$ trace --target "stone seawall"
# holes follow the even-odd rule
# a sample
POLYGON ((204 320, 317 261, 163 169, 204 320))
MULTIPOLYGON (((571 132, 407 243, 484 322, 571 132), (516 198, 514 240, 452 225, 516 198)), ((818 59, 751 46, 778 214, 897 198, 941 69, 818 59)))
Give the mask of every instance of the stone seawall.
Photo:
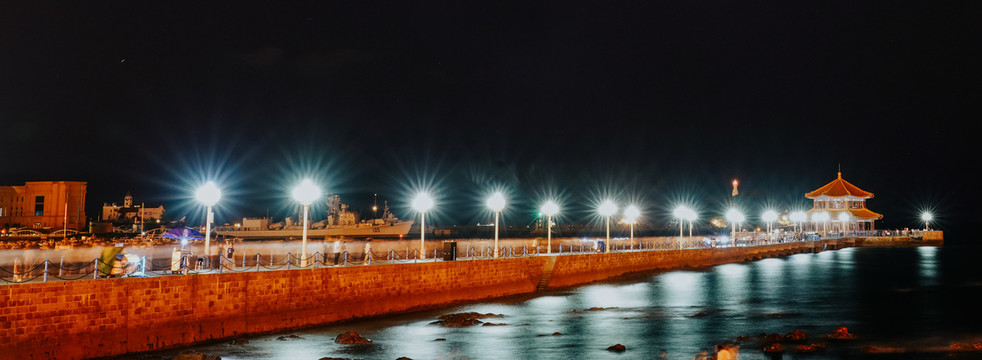
MULTIPOLYGON (((214 340, 311 326, 344 320, 434 308, 454 303, 536 292, 549 256, 506 259, 346 267, 141 278, 110 279, 9 285, 0 287, 0 359, 79 359, 155 350, 214 340)), ((822 248, 827 242, 821 241, 738 248, 632 252, 555 256, 556 262, 546 287, 561 288, 626 275, 680 267, 697 267, 812 251, 822 248)))

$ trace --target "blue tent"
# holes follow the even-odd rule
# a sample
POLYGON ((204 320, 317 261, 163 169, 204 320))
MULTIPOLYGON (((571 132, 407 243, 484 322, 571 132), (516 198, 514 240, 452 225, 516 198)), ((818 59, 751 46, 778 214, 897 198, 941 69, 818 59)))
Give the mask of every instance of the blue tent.
POLYGON ((168 231, 161 236, 164 238, 170 239, 187 240, 199 240, 204 238, 203 234, 191 228, 187 227, 179 228, 172 229, 168 231))

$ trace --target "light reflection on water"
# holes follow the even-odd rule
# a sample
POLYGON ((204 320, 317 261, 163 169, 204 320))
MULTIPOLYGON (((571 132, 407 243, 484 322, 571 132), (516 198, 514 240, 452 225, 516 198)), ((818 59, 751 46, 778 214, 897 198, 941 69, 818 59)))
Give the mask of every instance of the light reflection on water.
MULTIPOLYGON (((862 358, 859 348, 866 345, 920 344, 922 351, 935 341, 940 345, 982 333, 976 324, 965 324, 964 312, 981 296, 982 282, 978 273, 968 282, 961 278, 955 286, 939 286, 945 282, 941 264, 945 249, 926 248, 906 249, 849 249, 724 265, 704 269, 666 272, 639 279, 586 286, 529 297, 460 306, 455 308, 360 321, 293 332, 304 339, 287 341, 276 340, 277 335, 253 337, 244 347, 221 344, 198 346, 192 350, 220 355, 223 359, 274 359, 299 360, 325 357, 389 359, 405 356, 415 359, 553 359, 614 357, 605 348, 618 343, 626 345, 629 351, 617 356, 627 359, 656 358, 663 349, 671 359, 690 359, 701 349, 711 349, 717 342, 732 341, 738 336, 765 333, 786 333, 800 328, 818 342, 826 341, 817 337, 843 325, 862 337, 854 342, 834 343, 826 353, 808 355, 808 359, 862 358), (483 319, 506 326, 475 326, 467 328, 446 328, 431 324, 439 315, 467 311, 502 314, 506 317, 483 319), (376 342, 366 346, 340 345, 333 343, 333 336, 352 329, 376 342), (970 299, 966 302, 950 301, 951 297, 970 299)), ((740 359, 766 359, 757 344, 744 342, 740 359)), ((891 358, 947 358, 943 351, 895 356, 891 358)))

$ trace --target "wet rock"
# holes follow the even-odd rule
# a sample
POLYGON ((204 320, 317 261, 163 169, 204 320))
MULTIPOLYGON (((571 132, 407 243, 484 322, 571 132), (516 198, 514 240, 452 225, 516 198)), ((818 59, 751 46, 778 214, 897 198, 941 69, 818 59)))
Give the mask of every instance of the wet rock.
POLYGON ((219 356, 210 355, 201 353, 187 353, 183 354, 180 354, 172 358, 172 360, 222 360, 219 356))
POLYGON ((601 307, 592 307, 583 311, 600 311, 605 310, 605 308, 601 307))
POLYGON ((503 323, 494 323, 486 322, 488 323, 483 323, 482 327, 483 326, 504 326, 507 324, 503 323))
POLYGON ((854 334, 850 333, 846 327, 839 327, 825 337, 832 339, 851 339, 856 338, 854 334))
POLYGON ((411 358, 405 357, 400 357, 395 360, 412 360, 411 358))
POLYGON ((335 338, 335 342, 339 344, 368 344, 373 342, 371 340, 361 336, 355 331, 349 331, 339 335, 335 338))
POLYGON ((606 349, 607 351, 616 352, 622 352, 626 351, 626 347, 624 345, 620 344, 616 344, 612 346, 611 346, 606 349))
POLYGON ((231 341, 231 345, 244 345, 249 343, 249 340, 242 338, 238 339, 235 339, 231 341))
POLYGON ((555 332, 550 335, 554 336, 559 336, 563 335, 559 332, 555 332))
POLYGON ((762 334, 762 342, 766 344, 775 343, 777 343, 783 340, 783 338, 780 334, 774 333, 770 334, 762 334))
POLYGON ((785 335, 784 338, 785 341, 803 341, 807 340, 807 336, 803 331, 799 330, 794 330, 794 331, 785 335))
POLYGON ((436 339, 432 340, 434 341, 445 341, 448 339, 442 338, 438 338, 436 339))
POLYGON ((870 345, 862 348, 861 351, 865 353, 904 353, 907 349, 900 347, 894 347, 876 346, 870 345))
POLYGON ((953 351, 978 351, 982 350, 982 342, 977 342, 973 344, 952 343, 949 349, 953 351))
POLYGON ((707 316, 708 314, 705 312, 699 311, 701 312, 695 313, 697 314, 692 315, 692 317, 699 318, 707 316))
POLYGON ((783 346, 779 343, 772 343, 774 344, 767 345, 763 350, 764 353, 772 353, 770 354, 779 353, 783 353, 784 351, 783 346))
POLYGON ((793 352, 802 353, 810 353, 823 351, 827 348, 825 344, 808 344, 804 345, 796 345, 793 352))
POLYGON ((277 337, 277 340, 284 341, 294 340, 303 339, 302 337, 296 335, 290 334, 292 335, 289 335, 277 337))
POLYGON ((486 318, 500 318, 504 317, 503 315, 490 313, 484 314, 473 312, 466 313, 460 313, 444 315, 439 317, 438 320, 432 323, 446 327, 465 327, 483 323, 483 322, 477 319, 486 318))

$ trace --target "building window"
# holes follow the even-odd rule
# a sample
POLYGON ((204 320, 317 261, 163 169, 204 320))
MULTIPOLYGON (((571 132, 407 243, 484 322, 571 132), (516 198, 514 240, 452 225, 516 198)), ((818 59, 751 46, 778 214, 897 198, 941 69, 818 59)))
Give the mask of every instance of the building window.
POLYGON ((36 196, 35 205, 34 216, 43 216, 44 204, 44 196, 36 196))

